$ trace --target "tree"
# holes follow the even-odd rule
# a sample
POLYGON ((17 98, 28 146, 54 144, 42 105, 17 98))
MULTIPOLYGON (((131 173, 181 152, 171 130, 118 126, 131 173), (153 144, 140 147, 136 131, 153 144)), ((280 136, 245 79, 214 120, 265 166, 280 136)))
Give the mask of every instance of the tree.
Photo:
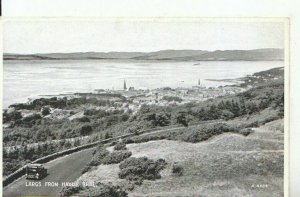
POLYGON ((42 115, 45 116, 49 114, 50 114, 50 108, 48 107, 43 107, 42 110, 42 115))
POLYGON ((176 122, 183 125, 183 126, 188 127, 189 120, 187 116, 186 112, 179 112, 179 113, 176 118, 176 122))
POLYGON ((156 124, 154 125, 162 126, 166 126, 170 124, 170 118, 169 120, 170 115, 163 113, 159 113, 158 115, 157 113, 155 120, 156 118, 156 124))
POLYGON ((24 152, 24 158, 26 159, 33 160, 34 158, 34 156, 35 152, 33 147, 29 147, 28 151, 26 151, 26 155, 24 152))
POLYGON ((79 139, 76 139, 74 143, 74 145, 75 147, 80 146, 80 142, 79 139))
POLYGON ((104 137, 104 139, 108 139, 111 138, 111 134, 107 131, 106 130, 104 137))
POLYGON ((233 100, 232 99, 231 108, 232 106, 232 111, 231 111, 235 116, 235 117, 239 116, 240 112, 240 109, 238 103, 233 100))
POLYGON ((22 117, 21 112, 15 110, 9 113, 8 114, 6 109, 3 113, 3 123, 6 123, 10 121, 16 121, 21 119, 22 117))
POLYGON ((42 155, 42 146, 39 142, 36 152, 38 155, 38 156, 42 155))
POLYGON ((22 156, 24 159, 28 159, 28 150, 27 145, 24 145, 23 148, 22 152, 22 156))
POLYGON ((204 120, 208 119, 207 118, 206 112, 203 107, 199 110, 201 111, 198 111, 198 119, 203 121, 204 120))
POLYGON ((245 101, 243 97, 242 97, 240 101, 240 111, 241 115, 243 115, 247 113, 245 101))
POLYGON ((44 143, 43 145, 42 143, 42 154, 43 156, 48 155, 48 143, 44 143))
POLYGON ((235 115, 231 112, 227 110, 222 110, 221 113, 221 118, 225 120, 228 120, 233 118, 234 116, 235 115))
POLYGON ((225 104, 223 100, 220 102, 219 101, 218 108, 219 109, 221 110, 225 109, 225 104))
POLYGON ((8 152, 4 147, 3 149, 3 159, 9 158, 8 157, 8 152))
POLYGON ((91 126, 89 125, 83 125, 80 130, 80 135, 84 136, 89 135, 92 131, 93 130, 91 126))
POLYGON ((257 107, 256 103, 252 102, 248 102, 250 103, 247 103, 246 109, 247 107, 247 112, 250 114, 254 113, 258 111, 258 107, 257 107))
POLYGON ((71 142, 70 144, 69 140, 67 140, 64 145, 65 148, 67 149, 71 147, 71 142))
POLYGON ((218 119, 219 113, 217 112, 219 112, 216 106, 217 105, 212 104, 210 107, 209 112, 208 110, 208 114, 207 114, 209 119, 218 119))

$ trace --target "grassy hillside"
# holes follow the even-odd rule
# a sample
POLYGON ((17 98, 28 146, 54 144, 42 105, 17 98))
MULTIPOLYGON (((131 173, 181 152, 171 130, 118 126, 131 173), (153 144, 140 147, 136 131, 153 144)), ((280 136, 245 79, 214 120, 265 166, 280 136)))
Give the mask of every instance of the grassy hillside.
MULTIPOLYGON (((141 186, 136 186, 132 191, 128 191, 130 196, 199 196, 224 196, 224 194, 231 196, 283 196, 283 139, 277 139, 272 136, 277 135, 277 133, 271 130, 267 130, 260 126, 261 130, 255 131, 246 137, 241 135, 230 133, 223 134, 204 142, 194 144, 180 141, 160 140, 143 143, 127 145, 127 149, 132 152, 132 157, 147 157, 151 159, 163 159, 169 164, 161 173, 161 179, 154 181, 145 180, 141 186), (172 173, 172 168, 175 163, 183 168, 183 172, 180 176, 172 173)), ((109 182, 120 185, 126 185, 124 180, 118 178, 119 169, 117 164, 112 165, 101 165, 84 175, 78 180, 83 181, 91 181, 107 183, 109 182)), ((279 120, 270 124, 283 124, 283 120, 279 120)))

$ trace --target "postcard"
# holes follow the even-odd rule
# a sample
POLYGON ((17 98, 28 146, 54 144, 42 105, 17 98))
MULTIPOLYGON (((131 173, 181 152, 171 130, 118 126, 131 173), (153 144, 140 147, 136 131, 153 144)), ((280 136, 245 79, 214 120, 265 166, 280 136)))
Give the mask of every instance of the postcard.
POLYGON ((9 18, 3 21, 3 103, 2 115, 3 185, 3 196, 9 197, 24 196, 104 196, 108 197, 149 196, 285 196, 288 186, 289 84, 289 21, 285 18, 103 18, 44 18, 23 19, 9 18))

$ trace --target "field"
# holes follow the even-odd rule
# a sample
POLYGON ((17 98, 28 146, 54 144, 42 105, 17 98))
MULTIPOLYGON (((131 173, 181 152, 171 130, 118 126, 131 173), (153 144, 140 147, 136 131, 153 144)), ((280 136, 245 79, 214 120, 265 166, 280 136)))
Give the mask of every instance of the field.
MULTIPOLYGON (((255 131, 246 137, 242 135, 233 133, 225 133, 214 137, 204 142, 194 143, 179 141, 164 140, 150 141, 145 143, 133 144, 128 144, 127 149, 132 152, 132 157, 140 157, 145 156, 151 159, 165 159, 168 165, 161 173, 162 178, 155 181, 145 180, 141 186, 136 186, 133 191, 129 191, 129 196, 225 196, 261 196, 283 196, 283 163, 284 159, 283 148, 283 133, 280 129, 283 124, 283 120, 281 119, 269 123, 254 130, 255 131), (183 172, 182 176, 177 176, 171 173, 171 168, 174 163, 183 166, 183 172)), ((119 169, 117 164, 111 165, 101 165, 84 174, 79 180, 109 182, 116 184, 122 185, 125 181, 118 178, 118 173, 119 169)), ((111 146, 108 150, 112 150, 111 146)))

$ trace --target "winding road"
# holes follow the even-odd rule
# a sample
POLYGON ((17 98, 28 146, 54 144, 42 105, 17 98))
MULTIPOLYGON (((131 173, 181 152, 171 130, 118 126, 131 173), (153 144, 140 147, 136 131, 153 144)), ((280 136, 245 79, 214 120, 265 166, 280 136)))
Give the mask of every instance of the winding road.
MULTIPOLYGON (((34 196, 60 196, 60 192, 62 189, 62 182, 73 182, 77 180, 81 175, 81 171, 92 158, 92 153, 95 148, 92 148, 84 150, 61 157, 49 162, 43 165, 48 169, 48 176, 41 180, 26 180, 25 175, 3 188, 3 197, 14 197, 27 196, 25 197, 34 196), (48 186, 53 183, 58 183, 58 186, 48 186), (34 184, 39 184, 42 186, 28 186, 34 184)), ((154 131, 148 132, 143 132, 138 135, 140 136, 151 135, 151 134, 163 132, 176 130, 184 128, 183 126, 176 126, 178 127, 159 129, 154 131)), ((209 122, 219 122, 218 121, 204 121, 200 123, 203 124, 209 122)), ((198 126, 199 124, 195 125, 191 125, 190 127, 198 126)), ((115 136, 115 140, 119 139, 115 136)))
POLYGON ((85 166, 91 159, 94 148, 91 148, 56 159, 43 165, 48 169, 48 176, 41 180, 26 180, 25 176, 24 176, 3 188, 3 197, 36 196, 60 196, 60 192, 62 188, 62 182, 72 182, 77 180, 81 175, 81 171, 85 166), (59 186, 50 187, 52 186, 45 186, 45 184, 54 183, 52 182, 57 182, 59 186), (31 182, 35 182, 35 184, 41 184, 41 186, 28 186, 31 182))

